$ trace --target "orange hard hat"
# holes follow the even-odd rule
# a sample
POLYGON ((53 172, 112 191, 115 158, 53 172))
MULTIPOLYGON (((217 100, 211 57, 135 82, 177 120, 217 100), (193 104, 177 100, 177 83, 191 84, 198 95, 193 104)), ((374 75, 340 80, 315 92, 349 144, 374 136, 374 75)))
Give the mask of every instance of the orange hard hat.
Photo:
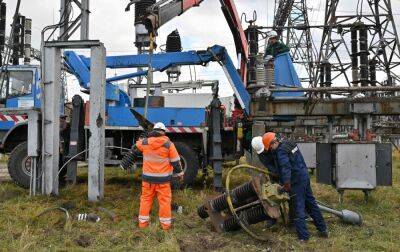
POLYGON ((268 151, 270 147, 272 141, 276 138, 276 134, 272 132, 268 132, 263 135, 262 139, 264 146, 265 150, 268 151))

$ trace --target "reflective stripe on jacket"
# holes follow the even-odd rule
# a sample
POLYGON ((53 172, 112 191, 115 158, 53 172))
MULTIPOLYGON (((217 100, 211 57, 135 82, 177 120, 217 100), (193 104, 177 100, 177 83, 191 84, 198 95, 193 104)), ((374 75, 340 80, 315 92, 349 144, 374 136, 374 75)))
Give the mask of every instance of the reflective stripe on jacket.
POLYGON ((143 155, 143 169, 142 180, 152 183, 166 183, 171 181, 172 175, 174 171, 178 173, 181 172, 180 158, 178 153, 174 145, 167 136, 148 137, 138 141, 137 140, 136 147, 143 155))

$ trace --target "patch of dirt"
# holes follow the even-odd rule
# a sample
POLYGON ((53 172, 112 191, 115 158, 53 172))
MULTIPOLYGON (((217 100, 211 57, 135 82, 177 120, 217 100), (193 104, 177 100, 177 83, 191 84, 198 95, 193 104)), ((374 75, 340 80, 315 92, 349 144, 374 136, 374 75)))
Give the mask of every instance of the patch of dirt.
POLYGON ((76 240, 75 238, 75 243, 80 246, 86 248, 90 246, 91 245, 91 241, 90 237, 84 235, 80 235, 76 240))
POLYGON ((216 238, 215 236, 205 235, 197 235, 197 237, 195 238, 178 239, 178 243, 180 247, 180 250, 184 252, 189 252, 195 251, 193 252, 204 251, 213 251, 221 249, 227 246, 228 242, 224 240, 216 238))

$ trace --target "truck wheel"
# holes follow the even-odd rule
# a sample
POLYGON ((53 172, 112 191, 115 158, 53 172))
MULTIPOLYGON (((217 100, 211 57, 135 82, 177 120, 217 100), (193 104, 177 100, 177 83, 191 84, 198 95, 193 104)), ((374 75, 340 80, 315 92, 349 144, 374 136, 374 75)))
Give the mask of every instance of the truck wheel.
POLYGON ((30 184, 31 161, 31 160, 27 155, 27 142, 22 142, 14 148, 10 154, 8 162, 8 169, 10 176, 15 183, 20 186, 24 188, 29 188, 30 184))
POLYGON ((174 142, 175 146, 179 154, 180 154, 182 167, 185 173, 183 181, 184 185, 187 186, 193 184, 198 173, 199 163, 198 157, 196 153, 187 144, 180 142, 174 142))
MULTIPOLYGON (((20 186, 24 188, 29 188, 30 186, 31 162, 31 160, 28 156, 27 149, 27 142, 22 142, 14 148, 10 154, 8 162, 8 169, 10 176, 15 183, 20 186)), ((60 173, 60 178, 62 178, 66 175, 67 169, 63 169, 60 173)), ((60 155, 60 168, 62 165, 62 160, 60 155)))

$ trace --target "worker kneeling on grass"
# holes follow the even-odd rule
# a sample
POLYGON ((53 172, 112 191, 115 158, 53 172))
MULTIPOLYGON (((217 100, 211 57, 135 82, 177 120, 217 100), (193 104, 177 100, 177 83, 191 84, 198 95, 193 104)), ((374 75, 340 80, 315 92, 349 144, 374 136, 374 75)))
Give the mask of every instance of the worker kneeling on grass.
POLYGON ((308 174, 308 170, 303 157, 296 143, 289 141, 278 141, 274 132, 269 132, 260 137, 253 138, 252 145, 259 155, 266 153, 268 157, 272 157, 273 161, 271 159, 259 158, 264 165, 273 167, 272 171, 276 172, 279 177, 279 181, 282 186, 282 190, 288 192, 293 200, 291 206, 294 216, 294 223, 298 238, 303 241, 307 241, 310 236, 306 226, 306 213, 312 217, 314 223, 318 230, 321 237, 328 237, 326 225, 320 210, 313 195, 308 174), (269 163, 265 161, 269 159, 269 163))
POLYGON ((164 123, 156 123, 147 138, 140 139, 133 147, 133 152, 140 152, 143 156, 142 192, 141 192, 139 216, 138 217, 140 229, 149 226, 150 217, 150 213, 152 206, 154 197, 157 196, 159 207, 159 218, 161 225, 164 230, 170 229, 172 220, 171 207, 172 194, 170 184, 173 174, 181 179, 183 178, 183 173, 180 161, 180 157, 174 145, 165 134, 166 129, 164 123))

